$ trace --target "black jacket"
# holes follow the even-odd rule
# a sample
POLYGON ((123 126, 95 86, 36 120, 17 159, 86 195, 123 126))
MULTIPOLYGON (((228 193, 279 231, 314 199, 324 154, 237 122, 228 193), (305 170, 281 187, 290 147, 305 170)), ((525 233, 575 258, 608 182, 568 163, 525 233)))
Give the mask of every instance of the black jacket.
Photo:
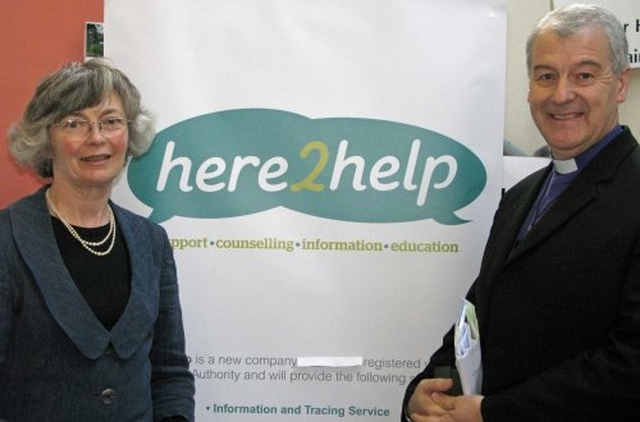
MULTIPOLYGON (((480 327, 484 375, 482 412, 485 422, 570 421, 581 422, 606 420, 625 421, 637 420, 640 416, 640 149, 630 130, 626 129, 598 154, 581 172, 519 245, 515 246, 515 238, 551 167, 536 172, 506 192, 496 213, 484 254, 479 275, 468 292, 468 299, 476 304, 480 327)), ((404 405, 420 380, 433 377, 435 367, 454 365, 452 329, 444 338, 442 347, 434 353, 427 367, 407 388, 404 405)))

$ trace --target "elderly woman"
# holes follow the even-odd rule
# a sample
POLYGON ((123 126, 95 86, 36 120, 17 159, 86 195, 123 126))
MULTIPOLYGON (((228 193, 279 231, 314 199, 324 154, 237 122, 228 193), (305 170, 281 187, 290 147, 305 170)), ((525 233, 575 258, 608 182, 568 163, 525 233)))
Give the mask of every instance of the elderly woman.
POLYGON ((154 135, 152 120, 141 107, 139 92, 123 73, 101 60, 92 60, 85 63, 70 63, 41 81, 21 120, 10 129, 10 150, 16 161, 29 166, 52 182, 0 212, 0 420, 17 421, 192 421, 194 411, 194 380, 188 368, 175 265, 167 235, 161 227, 114 204, 110 199, 113 183, 122 172, 128 158, 142 154, 148 147, 154 135))

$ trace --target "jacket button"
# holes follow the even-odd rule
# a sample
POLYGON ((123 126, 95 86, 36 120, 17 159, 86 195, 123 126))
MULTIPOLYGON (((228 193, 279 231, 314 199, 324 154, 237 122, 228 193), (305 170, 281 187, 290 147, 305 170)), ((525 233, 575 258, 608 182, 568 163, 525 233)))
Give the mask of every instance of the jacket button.
POLYGON ((106 388, 101 394, 101 400, 103 404, 108 405, 112 404, 115 401, 116 397, 116 391, 110 388, 106 388))

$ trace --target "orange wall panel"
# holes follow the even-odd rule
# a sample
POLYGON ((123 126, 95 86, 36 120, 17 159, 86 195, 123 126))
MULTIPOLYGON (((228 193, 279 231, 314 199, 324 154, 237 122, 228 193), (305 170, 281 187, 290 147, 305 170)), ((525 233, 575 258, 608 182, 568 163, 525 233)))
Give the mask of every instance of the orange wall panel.
POLYGON ((103 22, 104 0, 58 0, 54 1, 40 0, 1 0, 0 5, 0 53, 3 59, 0 65, 0 91, 3 95, 0 104, 0 208, 33 191, 44 182, 34 174, 16 165, 9 157, 7 131, 11 123, 18 120, 32 95, 36 84, 44 74, 57 70, 61 65, 69 61, 80 61, 84 59, 84 25, 86 21, 103 22))

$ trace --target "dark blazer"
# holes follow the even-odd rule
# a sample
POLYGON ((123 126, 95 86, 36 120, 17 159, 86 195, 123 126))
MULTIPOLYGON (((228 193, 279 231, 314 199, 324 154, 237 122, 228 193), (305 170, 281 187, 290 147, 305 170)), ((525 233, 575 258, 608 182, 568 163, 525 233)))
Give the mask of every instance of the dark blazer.
MULTIPOLYGON (((580 422, 608 420, 623 421, 638 420, 640 413, 640 147, 626 127, 623 132, 598 154, 582 171, 519 245, 515 244, 516 236, 552 166, 536 172, 505 193, 495 215, 478 276, 468 292, 468 299, 475 303, 479 320, 484 375, 482 412, 485 422, 568 421, 580 422)), ((421 379, 433 377, 436 367, 454 365, 452 329, 444 338, 442 347, 433 354, 427 367, 407 388, 404 405, 421 379)))
POLYGON ((107 331, 90 309, 68 273, 58 249, 44 196, 45 186, 36 193, 13 204, 0 213, 0 418, 13 421, 151 421, 174 415, 181 415, 193 421, 194 380, 188 369, 173 253, 166 234, 161 227, 111 203, 130 255, 131 271, 131 290, 128 303, 121 318, 111 331, 107 331))

